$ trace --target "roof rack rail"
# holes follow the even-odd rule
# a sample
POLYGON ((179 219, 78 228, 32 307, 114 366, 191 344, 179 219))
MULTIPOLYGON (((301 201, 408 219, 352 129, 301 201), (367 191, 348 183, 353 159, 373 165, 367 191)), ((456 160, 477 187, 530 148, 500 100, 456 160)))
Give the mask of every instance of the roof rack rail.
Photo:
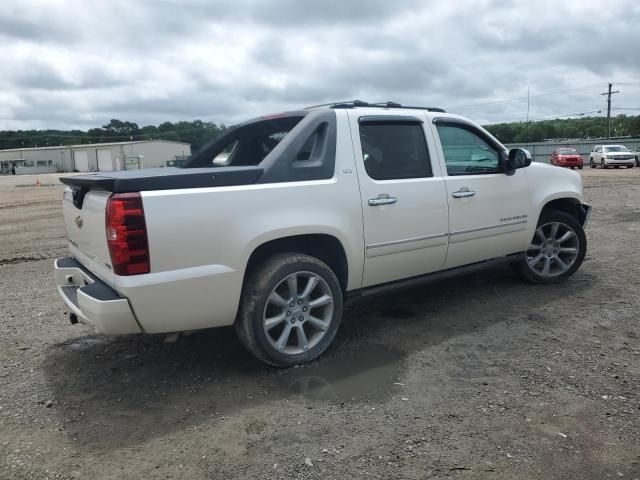
POLYGON ((424 110, 432 112, 436 112, 445 113, 445 109, 434 107, 408 106, 401 105, 400 103, 391 101, 374 103, 370 103, 355 99, 357 100, 334 102, 307 107, 304 109, 308 109, 322 107, 329 107, 333 109, 346 109, 362 107, 375 108, 391 108, 414 109, 424 110))

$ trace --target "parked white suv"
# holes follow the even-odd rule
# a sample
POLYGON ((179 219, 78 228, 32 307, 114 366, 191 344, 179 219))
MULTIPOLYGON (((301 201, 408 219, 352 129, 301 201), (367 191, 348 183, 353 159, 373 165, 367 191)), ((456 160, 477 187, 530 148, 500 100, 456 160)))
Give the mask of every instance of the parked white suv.
POLYGON ((372 104, 356 101, 258 118, 230 129, 193 156, 186 167, 88 174, 60 179, 66 184, 63 206, 71 256, 55 261, 55 277, 60 294, 70 309, 72 322, 82 321, 107 334, 179 332, 234 324, 242 343, 258 358, 275 366, 288 366, 315 359, 329 346, 339 328, 344 303, 508 262, 528 282, 548 284, 565 280, 581 266, 586 250, 585 224, 591 208, 583 202, 581 177, 575 172, 534 163, 526 150, 508 150, 486 130, 467 119, 433 108, 403 107, 394 103, 372 104), (226 166, 214 165, 224 152, 226 166))
POLYGON ((636 162, 635 155, 622 145, 599 145, 594 146, 590 154, 590 167, 595 169, 597 165, 603 168, 607 168, 611 166, 618 168, 621 166, 625 166, 628 168, 633 168, 636 162))

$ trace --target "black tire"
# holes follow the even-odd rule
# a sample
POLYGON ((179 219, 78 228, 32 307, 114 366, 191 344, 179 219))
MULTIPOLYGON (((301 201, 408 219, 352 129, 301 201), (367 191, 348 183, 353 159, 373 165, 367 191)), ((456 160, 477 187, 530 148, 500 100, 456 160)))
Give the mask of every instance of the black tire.
POLYGON ((628 165, 627 168, 629 169, 634 168, 634 165, 628 165))
POLYGON ((235 323, 235 328, 239 339, 248 351, 260 360, 270 365, 283 368, 312 361, 321 355, 333 341, 342 319, 343 301, 342 289, 333 271, 323 262, 312 256, 296 253, 282 253, 269 258, 248 273, 244 286, 238 316, 235 323), (263 325, 263 318, 268 298, 274 288, 286 278, 297 272, 310 272, 322 278, 330 289, 333 299, 333 313, 328 327, 319 342, 308 350, 296 355, 284 353, 275 348, 269 341, 263 325))
POLYGON ((555 222, 563 223, 570 227, 576 234, 578 239, 578 253, 574 263, 568 270, 560 275, 552 276, 544 276, 539 274, 529 266, 526 256, 522 259, 512 264, 516 272, 526 281, 533 284, 554 284, 564 282, 580 268, 586 254, 587 244, 586 236, 584 230, 578 221, 572 216, 564 212, 550 209, 542 212, 538 221, 537 227, 550 223, 555 222))
POLYGON ((590 168, 596 168, 596 166, 594 162, 593 163, 593 159, 590 159, 590 168))
POLYGON ((619 169, 621 167, 619 165, 615 165, 614 167, 615 169, 619 169))
POLYGON ((578 166, 578 169, 582 170, 583 169, 583 165, 579 165, 581 166, 578 166))
POLYGON ((605 169, 606 167, 604 159, 601 159, 601 160, 600 164, 602 169, 605 169))

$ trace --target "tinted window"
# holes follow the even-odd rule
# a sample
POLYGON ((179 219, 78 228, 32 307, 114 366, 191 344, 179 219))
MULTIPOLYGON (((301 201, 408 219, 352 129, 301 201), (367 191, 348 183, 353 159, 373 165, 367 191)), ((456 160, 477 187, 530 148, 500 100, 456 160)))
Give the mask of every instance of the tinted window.
POLYGON ((578 152, 574 149, 561 149, 557 151, 559 155, 576 155, 578 152))
POLYGON ((455 126, 438 125, 437 128, 443 150, 448 175, 459 175, 472 174, 495 173, 500 172, 498 152, 478 135, 466 129, 455 126))
POLYGON ((417 178, 432 176, 429 156, 422 125, 418 124, 383 123, 369 124, 360 124, 360 137, 365 168, 368 175, 372 178, 378 180, 417 178))

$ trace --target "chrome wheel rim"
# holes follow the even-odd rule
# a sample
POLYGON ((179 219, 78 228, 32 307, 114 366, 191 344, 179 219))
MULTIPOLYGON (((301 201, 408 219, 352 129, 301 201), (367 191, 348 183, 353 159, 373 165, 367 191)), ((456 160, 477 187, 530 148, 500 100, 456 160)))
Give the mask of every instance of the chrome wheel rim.
POLYGON ((313 348, 324 338, 333 318, 334 306, 333 294, 326 281, 317 274, 307 271, 301 271, 289 275, 280 281, 269 295, 263 313, 263 328, 268 341, 277 351, 289 355, 299 355, 313 348))
POLYGON ((579 249, 579 240, 575 231, 569 226, 560 222, 551 222, 537 227, 533 240, 526 253, 529 268, 539 275, 547 277, 551 277, 561 275, 569 270, 573 265, 578 257, 579 249))

